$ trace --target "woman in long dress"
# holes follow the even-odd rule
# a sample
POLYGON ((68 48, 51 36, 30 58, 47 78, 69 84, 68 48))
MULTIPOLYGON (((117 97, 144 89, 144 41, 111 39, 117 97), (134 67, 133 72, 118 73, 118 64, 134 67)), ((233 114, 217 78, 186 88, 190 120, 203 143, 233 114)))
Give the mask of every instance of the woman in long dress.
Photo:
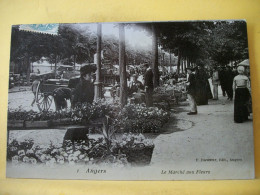
POLYGON ((203 67, 200 65, 199 67, 198 65, 196 72, 195 70, 196 86, 196 93, 195 98, 197 105, 208 105, 209 94, 208 91, 208 76, 203 67))
POLYGON ((249 114, 247 106, 250 96, 250 82, 247 76, 243 75, 245 70, 243 66, 239 66, 237 69, 239 75, 235 76, 233 82, 233 90, 235 95, 234 104, 234 121, 237 123, 241 123, 246 120, 248 119, 249 114))

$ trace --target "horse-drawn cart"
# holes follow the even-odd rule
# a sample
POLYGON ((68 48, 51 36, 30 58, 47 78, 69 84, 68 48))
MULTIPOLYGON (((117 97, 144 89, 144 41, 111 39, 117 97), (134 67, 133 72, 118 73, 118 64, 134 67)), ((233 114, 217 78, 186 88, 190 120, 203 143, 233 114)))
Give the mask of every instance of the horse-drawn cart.
POLYGON ((68 87, 69 80, 67 79, 49 79, 45 81, 40 81, 40 82, 37 87, 35 98, 35 100, 39 110, 42 111, 48 111, 50 108, 52 104, 53 100, 53 91, 58 88, 63 87, 68 87))

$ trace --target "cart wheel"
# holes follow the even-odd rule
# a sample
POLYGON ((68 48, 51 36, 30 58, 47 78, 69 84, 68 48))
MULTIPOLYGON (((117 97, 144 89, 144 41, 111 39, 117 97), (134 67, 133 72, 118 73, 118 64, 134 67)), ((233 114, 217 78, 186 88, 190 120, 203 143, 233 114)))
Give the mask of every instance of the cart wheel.
POLYGON ((52 103, 53 98, 52 97, 50 94, 41 92, 40 85, 42 83, 39 83, 37 87, 36 96, 36 102, 39 110, 42 111, 48 111, 52 103))

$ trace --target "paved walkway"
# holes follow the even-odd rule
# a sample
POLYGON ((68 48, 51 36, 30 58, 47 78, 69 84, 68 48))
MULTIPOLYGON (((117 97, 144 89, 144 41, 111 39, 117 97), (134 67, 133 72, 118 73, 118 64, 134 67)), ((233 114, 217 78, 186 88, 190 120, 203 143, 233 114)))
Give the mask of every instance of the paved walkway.
POLYGON ((165 133, 160 135, 154 140, 155 146, 152 159, 152 165, 168 164, 173 165, 173 164, 192 163, 196 162, 196 159, 207 158, 214 158, 229 157, 243 159, 243 161, 253 163, 253 140, 252 119, 241 124, 237 124, 233 122, 233 101, 226 100, 226 97, 220 97, 220 99, 216 101, 212 100, 209 101, 209 105, 198 106, 198 115, 187 115, 189 108, 187 102, 177 108, 173 114, 171 120, 164 129, 165 133))

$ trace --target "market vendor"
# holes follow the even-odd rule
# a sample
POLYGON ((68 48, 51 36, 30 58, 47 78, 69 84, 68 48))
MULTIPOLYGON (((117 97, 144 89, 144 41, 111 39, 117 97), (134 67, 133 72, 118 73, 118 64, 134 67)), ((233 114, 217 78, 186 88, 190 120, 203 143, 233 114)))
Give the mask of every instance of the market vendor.
POLYGON ((94 99, 94 85, 92 79, 92 73, 96 71, 96 67, 91 65, 87 65, 80 68, 80 79, 78 84, 73 92, 72 97, 72 107, 73 107, 78 103, 92 103, 94 99))
POLYGON ((137 79, 138 75, 134 74, 135 75, 132 75, 133 80, 132 81, 131 80, 129 84, 128 91, 130 96, 134 93, 141 92, 139 91, 144 90, 144 87, 142 83, 137 79))

